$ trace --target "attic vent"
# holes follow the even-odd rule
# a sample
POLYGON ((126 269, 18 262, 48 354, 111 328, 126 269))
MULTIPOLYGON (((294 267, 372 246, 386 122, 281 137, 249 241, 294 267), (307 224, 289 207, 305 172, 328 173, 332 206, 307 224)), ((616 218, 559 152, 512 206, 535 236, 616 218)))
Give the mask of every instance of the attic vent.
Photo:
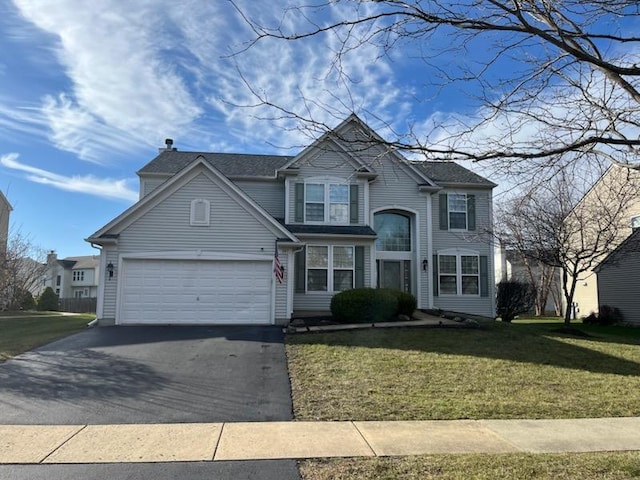
POLYGON ((196 199, 191 202, 191 207, 190 222, 191 226, 208 226, 210 223, 210 204, 208 200, 204 199, 196 199))
POLYGON ((173 147, 173 139, 169 138, 165 139, 165 148, 160 148, 158 149, 160 153, 164 151, 175 151, 178 149, 173 147))

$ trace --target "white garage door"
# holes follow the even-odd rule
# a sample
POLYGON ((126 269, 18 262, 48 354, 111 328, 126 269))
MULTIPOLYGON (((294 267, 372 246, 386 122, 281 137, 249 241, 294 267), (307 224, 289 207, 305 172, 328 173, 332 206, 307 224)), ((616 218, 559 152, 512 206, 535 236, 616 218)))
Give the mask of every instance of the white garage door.
POLYGON ((271 324, 271 307, 272 299, 271 274, 272 266, 271 261, 226 261, 125 259, 123 263, 123 271, 118 324, 271 324))

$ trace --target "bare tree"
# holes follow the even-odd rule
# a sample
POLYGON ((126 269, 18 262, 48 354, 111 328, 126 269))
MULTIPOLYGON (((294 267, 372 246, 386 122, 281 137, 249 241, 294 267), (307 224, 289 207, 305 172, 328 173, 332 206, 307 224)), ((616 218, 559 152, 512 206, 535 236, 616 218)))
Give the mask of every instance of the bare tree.
POLYGON ((44 251, 34 246, 28 238, 19 232, 10 234, 6 251, 0 257, 0 310, 14 310, 19 308, 21 300, 26 292, 34 292, 42 281, 46 268, 44 251))
POLYGON ((570 323, 575 290, 580 275, 592 271, 604 257, 614 250, 630 231, 628 220, 628 209, 637 199, 637 193, 640 186, 639 175, 634 171, 619 167, 611 167, 586 195, 581 196, 576 180, 569 172, 563 172, 552 182, 537 186, 525 194, 515 199, 509 210, 510 217, 503 222, 506 226, 504 239, 519 251, 525 252, 528 258, 547 265, 560 268, 562 275, 562 286, 565 305, 564 320, 566 326, 570 323))
MULTIPOLYGON (((605 158, 624 167, 640 169, 640 117, 640 37, 637 33, 637 22, 640 18, 640 2, 633 0, 325 0, 286 9, 278 25, 270 26, 237 8, 254 31, 255 37, 247 49, 266 39, 299 42, 321 36, 330 37, 335 49, 335 59, 330 66, 346 85, 357 81, 342 69, 342 59, 365 47, 376 47, 380 56, 407 55, 431 70, 425 76, 433 87, 448 89, 456 82, 473 97, 470 101, 477 107, 473 115, 448 120, 434 119, 431 125, 405 124, 385 119, 393 138, 370 140, 384 143, 390 148, 421 154, 429 160, 481 161, 494 164, 510 173, 560 170, 582 159, 605 158)), ((329 130, 327 118, 344 117, 339 108, 354 108, 357 102, 336 98, 336 105, 320 105, 312 99, 303 98, 298 108, 288 108, 271 100, 269 93, 246 82, 260 106, 276 108, 280 118, 290 118, 316 132, 329 130)))

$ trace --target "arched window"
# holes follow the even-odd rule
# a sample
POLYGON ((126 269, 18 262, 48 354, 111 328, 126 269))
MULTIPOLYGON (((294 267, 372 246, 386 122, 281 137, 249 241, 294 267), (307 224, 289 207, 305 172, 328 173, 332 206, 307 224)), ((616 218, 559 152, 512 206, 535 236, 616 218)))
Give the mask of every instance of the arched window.
POLYGON ((389 212, 374 214, 374 228, 378 236, 376 243, 376 251, 411 251, 411 237, 410 218, 404 214, 389 212))
POLYGON ((640 215, 639 215, 631 218, 631 227, 633 231, 634 231, 639 228, 640 228, 640 215))

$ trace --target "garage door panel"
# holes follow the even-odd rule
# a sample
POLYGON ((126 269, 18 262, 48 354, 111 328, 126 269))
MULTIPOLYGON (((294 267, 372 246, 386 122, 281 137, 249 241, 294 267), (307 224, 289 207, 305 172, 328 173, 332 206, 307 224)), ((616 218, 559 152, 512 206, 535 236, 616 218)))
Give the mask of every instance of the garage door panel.
POLYGON ((123 262, 123 273, 120 314, 117 323, 126 324, 178 324, 271 324, 272 282, 270 261, 200 261, 128 259, 123 262))

